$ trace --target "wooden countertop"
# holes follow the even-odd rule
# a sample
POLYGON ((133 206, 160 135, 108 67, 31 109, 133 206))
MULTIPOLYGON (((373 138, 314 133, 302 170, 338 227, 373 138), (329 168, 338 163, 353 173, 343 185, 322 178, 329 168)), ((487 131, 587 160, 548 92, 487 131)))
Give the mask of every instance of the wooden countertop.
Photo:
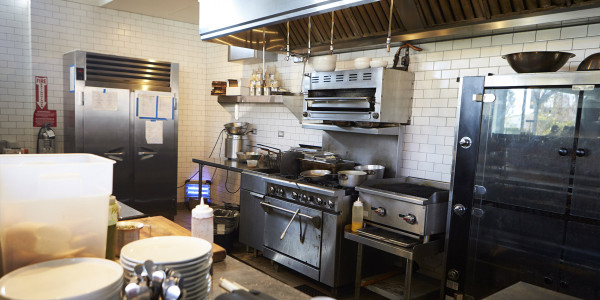
MULTIPOLYGON (((146 225, 150 225, 150 229, 145 228, 141 230, 140 235, 141 239, 145 238, 163 236, 191 236, 191 232, 185 228, 171 221, 164 217, 160 216, 156 216, 152 217, 148 217, 135 219, 131 220, 132 221, 142 222, 146 225)), ((213 261, 216 262, 222 261, 225 259, 226 253, 225 249, 220 246, 216 244, 213 244, 213 261)))
MULTIPOLYGON (((309 296, 292 287, 257 270, 231 257, 226 257, 226 251, 218 245, 213 244, 213 275, 210 294, 210 300, 220 295, 227 292, 219 286, 220 278, 227 278, 228 280, 236 282, 249 289, 253 289, 258 290, 280 300, 310 300, 309 296)), ((140 238, 146 238, 160 236, 191 236, 191 232, 185 228, 161 216, 155 216, 135 219, 131 221, 137 221, 151 226, 151 234, 147 228, 141 229, 140 238)))

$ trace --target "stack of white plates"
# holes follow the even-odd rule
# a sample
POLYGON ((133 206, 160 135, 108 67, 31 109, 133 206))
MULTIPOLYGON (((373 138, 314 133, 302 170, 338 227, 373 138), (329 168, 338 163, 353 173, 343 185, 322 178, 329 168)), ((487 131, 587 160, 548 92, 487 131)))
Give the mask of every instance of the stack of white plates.
POLYGON ((116 262, 98 258, 68 258, 48 261, 23 267, 7 274, 0 279, 0 299, 61 299, 70 300, 105 299, 116 300, 121 299, 121 291, 123 284, 123 269, 116 262))
POLYGON ((126 277, 135 278, 134 273, 134 267, 138 264, 142 264, 147 260, 152 260, 155 265, 167 267, 180 273, 182 282, 180 285, 186 290, 186 299, 208 299, 211 283, 210 270, 212 263, 212 245, 208 242, 202 239, 192 237, 178 236, 165 236, 139 240, 129 243, 122 248, 120 256, 120 263, 126 271, 126 277))

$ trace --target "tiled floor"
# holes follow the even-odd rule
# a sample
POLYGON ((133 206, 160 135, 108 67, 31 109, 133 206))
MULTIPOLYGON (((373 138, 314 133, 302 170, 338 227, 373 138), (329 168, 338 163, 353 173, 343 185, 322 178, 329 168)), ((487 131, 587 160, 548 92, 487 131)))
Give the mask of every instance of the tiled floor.
MULTIPOLYGON (((227 254, 283 282, 312 296, 333 296, 329 287, 283 266, 280 266, 268 259, 262 256, 259 251, 256 256, 254 251, 247 251, 246 247, 239 243, 235 243, 233 249, 227 254)), ((191 214, 186 208, 180 208, 174 221, 178 224, 188 229, 191 229, 191 214)), ((354 299, 354 293, 353 286, 349 285, 338 289, 338 293, 335 298, 341 300, 349 300, 354 299)), ((387 299, 383 297, 362 288, 360 299, 371 300, 387 299)))

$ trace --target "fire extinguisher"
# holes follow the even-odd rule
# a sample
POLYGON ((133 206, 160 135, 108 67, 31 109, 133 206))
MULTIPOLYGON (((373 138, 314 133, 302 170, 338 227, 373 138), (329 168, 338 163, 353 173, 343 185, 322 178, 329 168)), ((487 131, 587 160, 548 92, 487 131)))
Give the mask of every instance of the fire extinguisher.
POLYGON ((38 133, 37 146, 37 153, 55 153, 56 151, 55 146, 56 148, 55 141, 55 134, 51 127, 50 128, 50 123, 46 123, 45 125, 41 127, 38 133))

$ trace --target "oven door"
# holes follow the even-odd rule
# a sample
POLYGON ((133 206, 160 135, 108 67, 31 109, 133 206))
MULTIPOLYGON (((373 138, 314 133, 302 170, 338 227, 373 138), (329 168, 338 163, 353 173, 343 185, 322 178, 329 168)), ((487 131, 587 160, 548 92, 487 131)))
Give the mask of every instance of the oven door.
POLYGON ((270 249, 316 268, 320 268, 320 262, 322 231, 322 212, 317 210, 268 196, 266 196, 264 201, 260 203, 266 212, 264 232, 264 245, 270 249))

